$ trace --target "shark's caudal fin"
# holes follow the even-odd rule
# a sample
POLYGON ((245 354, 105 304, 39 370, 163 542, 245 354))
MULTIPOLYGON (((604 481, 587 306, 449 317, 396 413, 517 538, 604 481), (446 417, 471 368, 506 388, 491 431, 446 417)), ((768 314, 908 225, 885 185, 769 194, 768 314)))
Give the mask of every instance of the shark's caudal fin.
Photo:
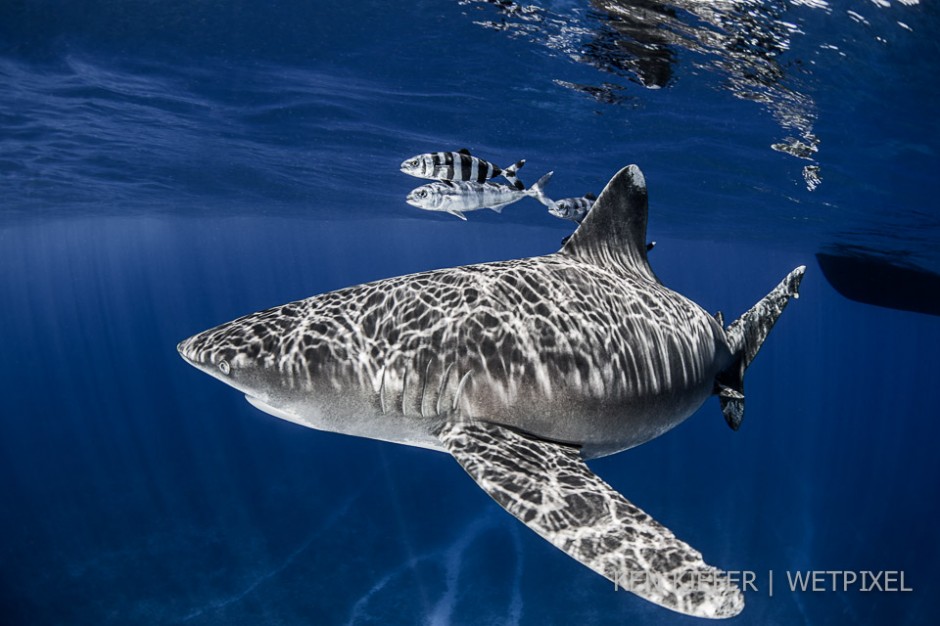
POLYGON ((564 245, 561 252, 575 257, 585 262, 606 267, 619 267, 649 280, 658 282, 647 261, 647 241, 646 237, 648 210, 648 199, 645 178, 637 165, 630 165, 619 171, 606 186, 576 231, 564 245))
POLYGON ((744 416, 744 392, 743 383, 744 373, 760 349, 764 341, 791 298, 799 298, 798 291, 806 266, 800 266, 791 272, 769 293, 727 328, 726 335, 734 359, 731 365, 716 377, 715 392, 719 397, 721 408, 728 425, 735 431, 739 428, 744 416))

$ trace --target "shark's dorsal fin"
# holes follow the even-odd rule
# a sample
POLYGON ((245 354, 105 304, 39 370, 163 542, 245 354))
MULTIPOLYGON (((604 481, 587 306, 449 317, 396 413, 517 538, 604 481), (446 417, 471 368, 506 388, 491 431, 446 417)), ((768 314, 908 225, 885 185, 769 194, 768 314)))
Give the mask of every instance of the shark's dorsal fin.
POLYGON ((643 174, 636 165, 629 165, 618 172, 608 183, 579 227, 562 248, 561 253, 570 255, 587 262, 606 267, 618 267, 653 281, 658 281, 648 265, 646 235, 648 207, 647 190, 643 174))

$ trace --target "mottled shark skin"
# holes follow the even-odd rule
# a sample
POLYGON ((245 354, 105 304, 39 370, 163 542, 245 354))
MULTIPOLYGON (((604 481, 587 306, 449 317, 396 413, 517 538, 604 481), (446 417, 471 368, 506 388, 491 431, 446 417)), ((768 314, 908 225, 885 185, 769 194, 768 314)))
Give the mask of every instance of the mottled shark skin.
POLYGON ((728 330, 696 304, 660 284, 646 258, 647 191, 640 169, 629 165, 613 177, 581 225, 559 252, 539 257, 436 270, 354 286, 252 314, 194 336, 178 344, 179 352, 189 363, 243 392, 258 409, 308 427, 440 450, 452 454, 487 493, 530 528, 585 565, 648 600, 677 611, 705 617, 729 617, 744 608, 742 594, 694 551, 591 473, 582 460, 616 453, 655 438, 688 418, 713 392, 720 396, 727 421, 735 428, 743 417, 743 373, 791 296, 796 296, 804 268, 798 268, 728 330))
POLYGON ((492 423, 450 423, 442 429, 441 438, 455 458, 484 490, 508 511, 553 545, 623 588, 660 605, 682 613, 712 618, 729 617, 743 610, 743 596, 725 573, 704 563, 700 554, 617 492, 588 468, 576 447, 533 439, 492 423), (547 482, 553 489, 544 489, 547 482))

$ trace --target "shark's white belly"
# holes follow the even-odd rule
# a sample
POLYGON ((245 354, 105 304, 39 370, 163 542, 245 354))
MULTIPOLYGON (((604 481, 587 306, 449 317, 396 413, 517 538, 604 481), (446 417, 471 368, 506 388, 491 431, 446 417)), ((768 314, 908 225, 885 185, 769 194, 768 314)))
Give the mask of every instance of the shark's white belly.
POLYGON ((552 377, 550 363, 523 371, 517 377, 494 377, 482 368, 447 366, 431 361, 420 367, 385 368, 372 380, 368 377, 325 377, 302 392, 265 400, 246 395, 250 403, 266 413, 310 428, 439 450, 443 449, 436 434, 447 421, 484 421, 498 423, 547 440, 582 446, 586 457, 604 456, 639 445, 666 432, 691 415, 711 393, 718 362, 715 350, 706 348, 686 355, 702 361, 697 364, 674 362, 667 376, 661 367, 659 381, 644 376, 631 380, 612 371, 585 377, 552 377))

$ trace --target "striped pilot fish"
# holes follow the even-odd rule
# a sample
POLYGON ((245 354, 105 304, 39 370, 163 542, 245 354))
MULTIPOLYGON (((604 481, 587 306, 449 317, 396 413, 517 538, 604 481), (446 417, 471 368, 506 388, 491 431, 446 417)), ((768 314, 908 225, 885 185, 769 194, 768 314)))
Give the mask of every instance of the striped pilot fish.
POLYGON ((452 181, 468 181, 481 183, 500 175, 507 179, 517 190, 524 190, 524 185, 517 177, 517 171, 525 164, 525 160, 521 160, 508 167, 503 169, 485 160, 474 156, 466 149, 462 149, 456 152, 437 152, 418 155, 404 161, 400 167, 401 171, 415 177, 435 180, 452 181))
POLYGON ((424 210, 446 212, 466 220, 463 212, 487 208, 500 212, 506 206, 528 196, 534 197, 544 204, 552 201, 544 195, 544 187, 549 181, 553 173, 549 172, 529 189, 518 189, 502 183, 465 181, 440 181, 424 185, 411 191, 406 198, 408 204, 424 210))
POLYGON ((566 198, 559 200, 550 202, 547 206, 550 214, 559 218, 568 219, 580 224, 592 207, 597 197, 593 194, 589 193, 579 198, 566 198))

